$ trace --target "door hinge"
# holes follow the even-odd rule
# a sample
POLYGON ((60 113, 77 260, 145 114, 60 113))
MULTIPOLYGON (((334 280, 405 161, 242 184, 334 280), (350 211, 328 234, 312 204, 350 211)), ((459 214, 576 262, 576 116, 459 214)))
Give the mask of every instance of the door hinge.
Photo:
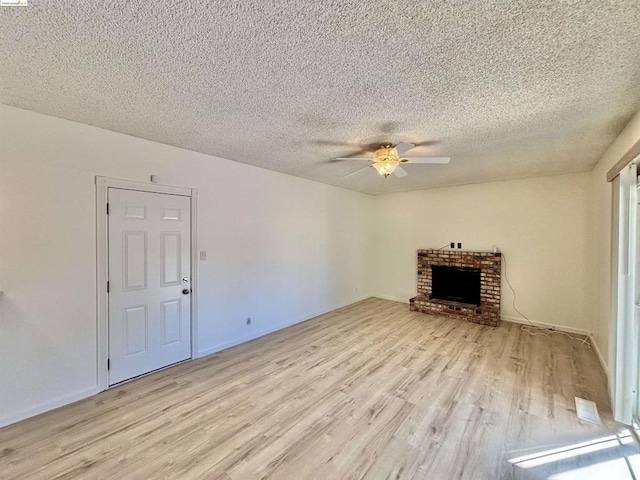
POLYGON ((107 281, 107 293, 111 292, 110 291, 110 283, 111 282, 107 281))
POLYGON ((107 203, 106 206, 106 213, 108 216, 110 211, 109 207, 109 203, 107 203))
POLYGON ((110 359, 107 359, 107 370, 110 370, 110 359))

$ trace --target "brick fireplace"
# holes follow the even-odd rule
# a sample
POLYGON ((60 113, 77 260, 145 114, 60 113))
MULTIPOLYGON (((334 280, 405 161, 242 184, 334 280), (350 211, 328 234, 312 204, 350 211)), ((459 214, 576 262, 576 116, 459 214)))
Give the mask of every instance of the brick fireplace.
POLYGON ((493 326, 497 326, 500 319, 501 281, 501 252, 489 252, 453 250, 418 250, 417 255, 418 295, 410 300, 410 310, 436 315, 440 315, 467 320, 476 323, 493 326), (433 266, 458 267, 480 270, 480 299, 479 304, 472 304, 433 298, 433 266))

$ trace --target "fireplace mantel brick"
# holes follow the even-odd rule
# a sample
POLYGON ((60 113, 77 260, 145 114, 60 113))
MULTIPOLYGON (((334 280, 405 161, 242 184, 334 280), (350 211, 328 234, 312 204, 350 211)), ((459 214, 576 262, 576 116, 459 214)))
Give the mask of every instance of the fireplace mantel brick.
POLYGON ((418 250, 417 255, 418 295, 410 300, 410 309, 428 314, 448 316, 486 325, 497 326, 500 319, 501 281, 501 252, 485 252, 454 250, 428 250, 418 250), (480 280, 480 306, 436 299, 431 299, 432 289, 432 265, 441 266, 454 266, 481 269, 480 280))

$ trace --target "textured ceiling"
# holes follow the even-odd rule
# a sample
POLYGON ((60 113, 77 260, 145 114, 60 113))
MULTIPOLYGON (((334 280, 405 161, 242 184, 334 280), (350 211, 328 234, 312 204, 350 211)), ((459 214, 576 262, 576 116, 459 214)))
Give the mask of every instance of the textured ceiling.
POLYGON ((1 102, 7 104, 372 194, 589 170, 640 105, 640 2, 611 0, 443 1, 354 0, 344 1, 276 0, 103 2, 30 0, 28 7, 0 7, 0 52, 1 102), (406 155, 451 156, 450 165, 405 165, 410 177, 383 179, 371 169, 344 179, 344 175, 365 165, 358 162, 331 162, 331 158, 357 153, 360 147, 383 141, 425 143, 406 155))

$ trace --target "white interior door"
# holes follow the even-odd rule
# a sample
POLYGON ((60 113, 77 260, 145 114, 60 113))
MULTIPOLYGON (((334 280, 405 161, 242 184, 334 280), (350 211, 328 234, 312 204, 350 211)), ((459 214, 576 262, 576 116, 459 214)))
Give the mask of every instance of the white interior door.
POLYGON ((108 192, 109 292, 109 384, 112 385, 190 358, 191 347, 190 293, 191 289, 190 258, 190 197, 110 188, 108 192))

